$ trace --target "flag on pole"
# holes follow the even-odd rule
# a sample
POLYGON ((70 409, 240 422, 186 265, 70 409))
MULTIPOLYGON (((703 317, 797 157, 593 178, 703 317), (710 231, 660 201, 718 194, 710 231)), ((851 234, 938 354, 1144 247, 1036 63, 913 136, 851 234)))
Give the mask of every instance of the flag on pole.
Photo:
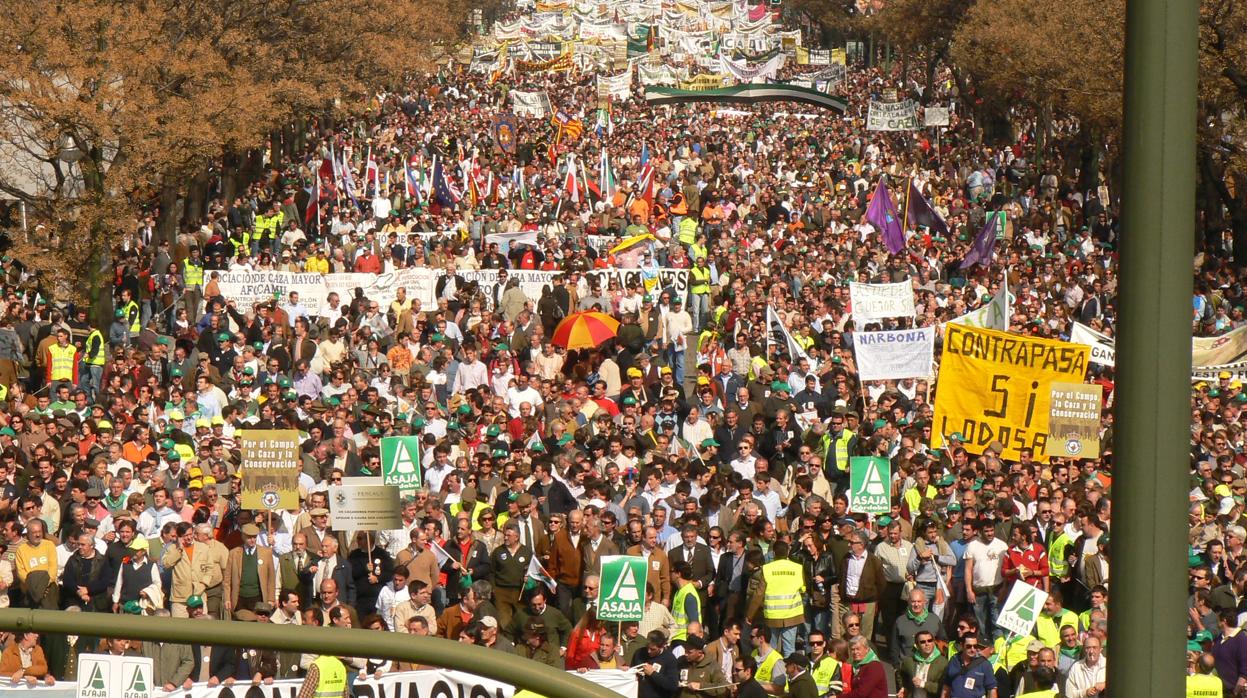
POLYGON ((903 250, 905 245, 904 233, 896 208, 884 179, 881 177, 867 210, 866 219, 881 232, 883 240, 890 253, 895 254, 903 250))
POLYGON ((918 190, 911 179, 909 183, 909 193, 907 199, 907 219, 910 224, 927 227, 932 233, 947 238, 949 234, 949 230, 945 221, 929 202, 918 190))
POLYGON ((959 269, 964 270, 976 264, 990 265, 996 241, 996 232, 997 224, 994 216, 988 211, 984 225, 974 239, 968 252, 960 264, 959 269))
POLYGON ((367 190, 370 180, 372 184, 374 196, 381 196, 380 175, 378 164, 373 158, 372 152, 370 146, 366 162, 364 180, 365 194, 367 190))
POLYGON ((420 201, 420 184, 417 178, 416 171, 411 168, 409 159, 404 159, 404 176, 407 199, 420 201))
POLYGON ((321 193, 321 180, 318 172, 312 191, 312 195, 306 208, 304 220, 304 225, 309 226, 314 217, 319 221, 319 204, 321 193))
POLYGON ((432 182, 434 196, 433 197, 441 206, 453 208, 459 200, 457 193, 452 188, 445 174, 442 160, 434 156, 432 182))
POLYGON ((647 143, 643 142, 641 152, 639 158, 639 164, 642 166, 648 164, 650 157, 649 151, 647 143))
POLYGON ((556 591, 557 585, 555 580, 545 569, 538 560, 535 554, 530 560, 527 572, 525 585, 526 591, 536 587, 538 583, 542 583, 552 592, 556 591))
POLYGON ((567 173, 565 178, 564 187, 567 192, 569 200, 573 203, 580 203, 580 190, 574 157, 573 153, 568 153, 567 158, 567 173))
POLYGON ((654 184, 654 168, 648 164, 644 164, 641 169, 637 195, 648 203, 652 204, 654 184))
POLYGON ((603 147, 601 150, 599 170, 599 182, 598 187, 601 197, 605 200, 609 200, 616 192, 616 184, 613 171, 611 169, 609 157, 607 150, 603 147))

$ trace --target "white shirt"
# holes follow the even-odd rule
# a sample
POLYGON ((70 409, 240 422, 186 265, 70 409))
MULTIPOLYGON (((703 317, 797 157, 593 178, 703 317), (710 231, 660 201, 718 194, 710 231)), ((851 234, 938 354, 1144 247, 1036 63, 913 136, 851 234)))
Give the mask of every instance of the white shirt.
POLYGON ((1094 666, 1088 666, 1085 658, 1076 662, 1071 668, 1065 686, 1065 697, 1070 698, 1087 698, 1089 689, 1098 683, 1106 681, 1106 658, 1102 655, 1094 666))
POLYGON ((544 400, 539 392, 530 385, 526 388, 521 390, 513 386, 507 390, 506 397, 508 405, 510 416, 514 418, 521 416, 519 408, 521 403, 528 402, 534 409, 534 413, 538 407, 544 404, 544 400))
POLYGON ((396 606, 410 599, 410 595, 406 585, 401 589, 396 590, 392 581, 383 587, 379 594, 376 606, 378 613, 391 631, 395 631, 393 611, 396 606))
POLYGON ((859 557, 851 553, 847 559, 845 585, 845 591, 847 595, 851 597, 856 596, 858 592, 862 574, 869 553, 864 553, 859 557))
POLYGON ((976 538, 967 545, 963 557, 973 561, 973 576, 971 583, 974 588, 995 587, 1003 582, 1001 569, 1003 560, 1008 548, 1007 544, 994 537, 990 543, 983 543, 980 538, 976 538))

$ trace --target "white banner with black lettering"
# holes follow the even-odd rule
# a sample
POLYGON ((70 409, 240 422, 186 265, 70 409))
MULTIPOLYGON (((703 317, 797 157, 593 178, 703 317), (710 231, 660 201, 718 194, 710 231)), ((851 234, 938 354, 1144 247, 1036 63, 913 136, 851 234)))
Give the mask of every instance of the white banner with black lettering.
POLYGON ((853 338, 856 360, 860 378, 864 381, 912 378, 923 378, 931 376, 935 333, 934 326, 909 330, 866 332, 855 332, 853 338))
POLYGON ((1112 367, 1115 366, 1115 342, 1113 338, 1078 322, 1074 322, 1070 334, 1070 342, 1090 346, 1091 350, 1089 359, 1091 363, 1112 367))
POLYGON ((627 70, 616 75, 597 75, 597 91, 599 99, 612 98, 623 101, 627 100, 631 97, 632 77, 632 70, 627 70))
POLYGON ((867 284, 850 282, 850 292, 853 317, 859 330, 867 321, 896 317, 913 317, 915 313, 912 283, 908 281, 886 284, 867 284))
MULTIPOLYGON (((402 697, 441 698, 510 698, 517 692, 513 685, 454 670, 432 669, 385 674, 379 679, 370 678, 356 681, 353 685, 354 695, 360 698, 402 697)), ((189 689, 179 689, 167 693, 155 687, 151 692, 153 697, 209 698, 291 698, 297 694, 302 681, 298 679, 275 680, 271 685, 252 686, 249 682, 238 682, 233 687, 209 686, 205 683, 196 683, 189 689)), ((636 673, 623 670, 593 670, 575 675, 628 698, 637 698, 636 673)), ((28 695, 34 698, 77 698, 77 687, 74 682, 65 681, 52 686, 10 686, 7 679, 0 679, 0 695, 28 695)))
POLYGON ((916 103, 910 100, 894 102, 882 102, 870 101, 869 106, 867 125, 868 130, 881 131, 893 131, 914 130, 919 128, 916 103))
POLYGON ((598 280, 600 289, 607 290, 611 281, 617 282, 620 288, 626 290, 630 285, 640 286, 645 293, 669 290, 683 298, 689 287, 689 269, 660 268, 655 270, 611 268, 607 269, 587 271, 584 275, 591 283, 594 278, 598 280))
POLYGON ((513 89, 510 93, 512 104, 512 110, 517 116, 533 118, 544 118, 552 113, 550 100, 546 92, 527 92, 513 89))

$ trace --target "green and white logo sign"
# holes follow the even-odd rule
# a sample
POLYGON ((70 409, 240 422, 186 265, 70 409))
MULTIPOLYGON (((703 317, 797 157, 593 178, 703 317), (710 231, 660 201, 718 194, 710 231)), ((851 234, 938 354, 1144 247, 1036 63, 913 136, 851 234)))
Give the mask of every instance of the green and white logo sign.
POLYGON ((1004 628, 1014 635, 1021 636, 1028 635, 1034 627, 1044 604, 1048 596, 1047 592, 1018 580, 1014 584, 996 621, 997 626, 1004 628))
POLYGON ((77 689, 77 698, 151 698, 153 691, 153 659, 143 657, 82 654, 79 658, 79 679, 77 689))
POLYGON ((597 616, 600 620, 615 621, 640 621, 644 612, 647 572, 645 558, 637 556, 603 556, 601 560, 601 571, 597 602, 597 616))
POLYGON ((890 489, 891 477, 889 460, 881 457, 852 457, 850 461, 850 484, 849 503, 850 511, 879 515, 889 513, 891 509, 890 502, 890 489))
POLYGON ((420 456, 421 448, 419 436, 399 436, 381 438, 382 484, 398 486, 400 495, 410 494, 422 486, 422 474, 420 466, 420 456))

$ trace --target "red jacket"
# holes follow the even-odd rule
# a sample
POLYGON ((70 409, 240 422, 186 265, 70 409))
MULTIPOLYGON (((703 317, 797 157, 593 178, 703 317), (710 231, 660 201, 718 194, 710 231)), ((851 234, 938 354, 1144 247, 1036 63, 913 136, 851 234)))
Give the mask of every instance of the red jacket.
POLYGON ((841 698, 888 698, 888 685, 883 663, 879 661, 873 661, 864 665, 859 669, 855 669, 850 686, 846 692, 841 694, 841 698))

